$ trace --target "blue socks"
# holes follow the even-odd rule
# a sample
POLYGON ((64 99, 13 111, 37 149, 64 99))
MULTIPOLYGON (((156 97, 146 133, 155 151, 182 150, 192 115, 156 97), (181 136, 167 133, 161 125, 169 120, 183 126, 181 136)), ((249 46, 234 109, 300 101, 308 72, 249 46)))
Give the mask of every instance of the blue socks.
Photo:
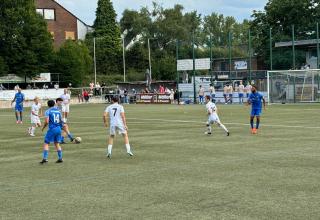
POLYGON ((73 139, 73 135, 70 133, 67 134, 67 135, 71 142, 73 139))
POLYGON ((61 160, 62 160, 62 150, 58 150, 57 152, 58 156, 58 159, 61 160))
POLYGON ((260 119, 257 119, 256 125, 256 129, 259 129, 260 121, 260 119))
POLYGON ((48 155, 49 151, 47 150, 43 150, 43 159, 47 160, 48 159, 48 155))
POLYGON ((250 123, 252 130, 254 127, 254 119, 250 119, 250 123))

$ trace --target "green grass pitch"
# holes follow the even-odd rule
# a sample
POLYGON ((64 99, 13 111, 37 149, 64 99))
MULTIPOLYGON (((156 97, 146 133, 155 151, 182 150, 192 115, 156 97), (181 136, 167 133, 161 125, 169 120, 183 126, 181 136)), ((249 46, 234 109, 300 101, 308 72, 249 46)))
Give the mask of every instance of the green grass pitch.
POLYGON ((52 146, 50 150, 49 164, 42 166, 37 163, 41 160, 43 135, 38 128, 35 139, 26 135, 29 119, 25 117, 23 125, 15 125, 13 110, 0 110, 0 219, 195 219, 320 219, 320 122, 319 105, 274 105, 267 108, 263 115, 260 133, 255 136, 251 135, 248 123, 249 106, 218 106, 221 120, 230 130, 232 136, 226 137, 222 130, 214 126, 213 136, 204 136, 206 116, 204 106, 146 105, 125 105, 128 122, 130 140, 135 157, 129 158, 126 154, 122 138, 118 137, 114 147, 112 160, 108 160, 105 153, 107 132, 102 123, 102 115, 105 105, 80 105, 71 107, 70 129, 75 135, 82 137, 83 142, 79 145, 69 144, 63 146, 65 163, 55 165, 56 155, 52 146))

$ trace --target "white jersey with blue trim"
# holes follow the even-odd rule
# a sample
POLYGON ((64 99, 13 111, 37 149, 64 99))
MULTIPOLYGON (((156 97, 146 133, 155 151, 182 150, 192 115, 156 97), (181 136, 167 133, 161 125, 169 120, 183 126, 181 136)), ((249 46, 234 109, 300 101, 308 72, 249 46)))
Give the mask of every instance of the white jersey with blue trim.
POLYGON ((121 113, 124 113, 124 109, 123 106, 117 103, 116 103, 107 107, 105 111, 106 112, 109 114, 110 126, 123 126, 123 121, 121 115, 121 113))

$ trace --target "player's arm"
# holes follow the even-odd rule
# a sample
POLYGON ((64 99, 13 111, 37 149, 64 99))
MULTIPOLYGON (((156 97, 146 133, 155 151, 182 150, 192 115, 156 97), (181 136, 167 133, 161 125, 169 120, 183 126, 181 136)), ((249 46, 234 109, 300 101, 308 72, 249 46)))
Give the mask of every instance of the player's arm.
POLYGON ((120 113, 123 123, 124 123, 124 126, 127 131, 128 129, 126 121, 125 113, 123 112, 120 113))
POLYGON ((11 102, 11 106, 16 100, 16 95, 12 101, 11 102))
POLYGON ((43 112, 41 111, 43 111, 42 108, 43 107, 40 107, 38 116, 41 117, 43 112))
POLYGON ((108 112, 104 112, 103 116, 103 120, 105 127, 108 127, 108 123, 109 113, 108 112))
POLYGON ((264 97, 262 98, 264 110, 266 110, 266 102, 264 97))
POLYGON ((43 132, 44 130, 48 125, 49 123, 49 117, 46 117, 44 123, 42 130, 43 132))

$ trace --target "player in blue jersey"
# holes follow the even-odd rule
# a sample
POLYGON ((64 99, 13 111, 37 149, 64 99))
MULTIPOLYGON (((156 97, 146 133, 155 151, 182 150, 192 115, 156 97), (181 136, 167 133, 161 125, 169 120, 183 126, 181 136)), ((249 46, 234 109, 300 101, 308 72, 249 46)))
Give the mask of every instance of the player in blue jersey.
POLYGON ((62 150, 60 146, 61 138, 61 130, 63 125, 62 121, 62 117, 61 113, 57 107, 55 107, 55 101, 51 100, 49 100, 47 104, 48 104, 49 109, 46 111, 45 116, 45 121, 43 126, 42 131, 48 126, 49 127, 44 139, 43 155, 43 159, 40 163, 40 164, 44 164, 48 162, 49 144, 53 142, 55 146, 58 155, 58 159, 55 163, 61 163, 63 162, 62 155, 62 150))
POLYGON ((260 92, 257 91, 257 87, 254 85, 252 85, 251 92, 253 92, 249 95, 248 100, 248 105, 251 105, 252 107, 250 119, 250 122, 252 134, 257 134, 258 132, 259 127, 260 123, 260 118, 262 111, 262 102, 263 104, 263 108, 266 109, 266 104, 265 100, 263 96, 260 92), (254 128, 254 119, 256 116, 256 125, 254 128))
POLYGON ((14 98, 11 103, 11 106, 15 101, 16 105, 15 103, 15 109, 16 123, 18 124, 22 124, 22 119, 23 121, 22 114, 24 109, 23 108, 23 103, 25 99, 25 97, 23 93, 22 93, 20 88, 19 88, 17 93, 16 93, 14 98))

